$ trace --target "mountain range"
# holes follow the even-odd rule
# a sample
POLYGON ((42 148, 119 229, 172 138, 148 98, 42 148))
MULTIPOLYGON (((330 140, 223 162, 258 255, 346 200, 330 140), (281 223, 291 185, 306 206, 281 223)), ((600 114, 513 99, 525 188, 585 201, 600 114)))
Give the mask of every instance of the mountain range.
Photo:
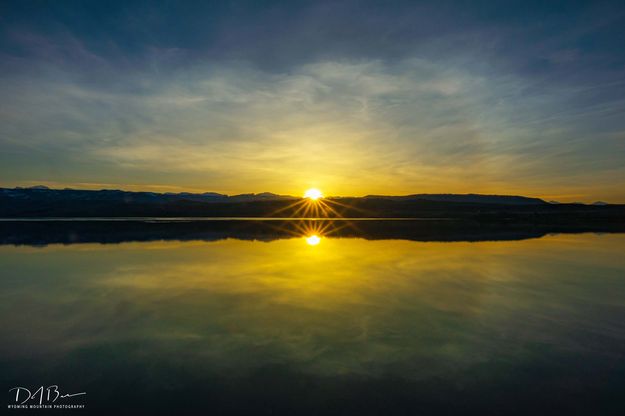
POLYGON ((214 192, 196 193, 183 192, 179 193, 136 192, 132 191, 114 190, 105 189, 101 190, 80 190, 67 188, 63 189, 52 189, 42 185, 32 187, 0 188, 0 198, 4 197, 35 200, 46 199, 52 200, 56 199, 75 200, 143 202, 167 202, 184 200, 206 202, 242 202, 284 199, 295 199, 295 197, 274 194, 270 192, 242 194, 231 196, 214 192))
MULTIPOLYGON (((106 189, 100 190, 52 189, 42 185, 32 187, 0 188, 0 197, 37 200, 44 199, 86 200, 139 202, 174 201, 179 201, 183 200, 205 202, 243 202, 277 200, 294 200, 300 198, 295 196, 274 194, 269 192, 228 195, 214 192, 194 193, 185 192, 175 193, 138 192, 106 189)), ((523 196, 505 195, 453 194, 412 194, 403 196, 373 195, 368 195, 362 198, 373 199, 381 199, 403 201, 420 200, 451 202, 478 203, 516 205, 532 205, 548 203, 541 199, 523 196)), ((354 198, 352 197, 328 197, 332 199, 354 198)))
POLYGON ((551 221, 564 218, 595 220, 600 217, 621 222, 624 217, 624 206, 600 203, 595 205, 550 203, 538 198, 510 195, 453 194, 416 194, 400 196, 370 195, 362 197, 326 197, 318 204, 307 204, 299 197, 269 193, 227 195, 213 192, 197 193, 164 193, 103 190, 50 189, 43 185, 27 188, 0 188, 0 218, 91 217, 300 217, 323 217, 436 218, 489 219, 506 220, 523 217, 525 221, 551 221), (318 209, 329 206, 333 209, 318 209), (311 208, 302 210, 301 206, 311 208))

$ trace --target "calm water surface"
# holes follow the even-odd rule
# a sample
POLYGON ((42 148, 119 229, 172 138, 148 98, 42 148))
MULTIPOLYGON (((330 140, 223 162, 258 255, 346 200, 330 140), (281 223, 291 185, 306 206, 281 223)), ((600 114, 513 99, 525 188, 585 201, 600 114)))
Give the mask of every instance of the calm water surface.
POLYGON ((43 247, 0 245, 0 317, 2 332, 0 371, 4 387, 58 384, 64 392, 88 392, 80 401, 90 413, 118 410, 132 414, 200 409, 205 414, 405 414, 468 413, 484 414, 541 413, 620 414, 625 408, 625 234, 562 234, 518 241, 478 242, 420 242, 401 240, 368 240, 357 238, 283 239, 266 242, 241 240, 52 245, 43 247))

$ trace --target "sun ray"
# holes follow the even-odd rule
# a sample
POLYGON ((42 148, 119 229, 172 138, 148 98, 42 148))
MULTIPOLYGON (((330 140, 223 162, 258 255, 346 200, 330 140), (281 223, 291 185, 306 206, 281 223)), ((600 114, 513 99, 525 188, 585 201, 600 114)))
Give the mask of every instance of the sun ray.
POLYGON ((293 203, 286 206, 278 209, 270 213, 269 216, 275 216, 279 213, 286 211, 295 207, 299 205, 302 205, 306 203, 306 200, 300 199, 299 199, 294 202, 293 203))

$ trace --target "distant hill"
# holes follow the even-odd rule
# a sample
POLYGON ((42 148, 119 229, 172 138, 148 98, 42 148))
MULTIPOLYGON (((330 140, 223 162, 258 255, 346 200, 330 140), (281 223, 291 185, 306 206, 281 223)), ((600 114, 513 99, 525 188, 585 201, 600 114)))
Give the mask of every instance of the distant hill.
POLYGON ((365 198, 384 198, 398 200, 422 200, 448 202, 470 203, 491 204, 514 205, 538 205, 548 203, 541 199, 521 196, 497 195, 465 194, 412 194, 414 195, 400 196, 385 196, 369 195, 365 198))
MULTIPOLYGON (((25 188, 0 188, 0 197, 5 197, 23 200, 28 199, 35 201, 47 200, 86 201, 135 202, 133 203, 156 202, 191 201, 213 203, 246 202, 276 200, 292 200, 300 198, 287 195, 282 195, 266 192, 256 194, 252 193, 235 195, 231 196, 214 192, 196 193, 183 192, 175 193, 136 192, 117 190, 87 190, 63 189, 51 189, 42 185, 25 188)), ((369 199, 380 199, 400 201, 422 200, 428 201, 487 204, 518 205, 532 205, 547 204, 541 199, 521 196, 466 194, 413 194, 404 196, 370 195, 363 197, 369 199)))
POLYGON ((5 197, 19 199, 43 200, 90 201, 133 202, 137 203, 144 202, 196 201, 203 202, 245 202, 265 200, 295 199, 291 196, 279 195, 267 192, 256 194, 243 194, 231 196, 214 192, 196 193, 183 192, 175 193, 138 192, 106 189, 100 190, 52 189, 42 185, 25 188, 17 187, 12 189, 8 188, 0 188, 0 197, 5 197))

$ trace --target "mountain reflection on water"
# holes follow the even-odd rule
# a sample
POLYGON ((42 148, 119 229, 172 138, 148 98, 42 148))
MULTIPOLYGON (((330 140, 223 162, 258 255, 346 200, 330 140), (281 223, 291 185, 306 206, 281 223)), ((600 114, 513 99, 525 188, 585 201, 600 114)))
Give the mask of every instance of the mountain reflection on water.
POLYGON ((622 390, 625 380, 625 234, 554 234, 522 240, 543 232, 530 230, 525 237, 503 230, 500 241, 476 241, 481 234, 493 240, 492 230, 474 229, 468 234, 442 233, 438 243, 434 232, 452 226, 426 222, 413 241, 401 237, 377 241, 377 236, 398 235, 402 224, 359 224, 362 239, 315 222, 317 240, 311 245, 305 228, 293 233, 265 233, 265 225, 232 235, 233 223, 222 222, 224 228, 211 235, 196 223, 181 234, 168 234, 168 226, 138 242, 145 229, 132 224, 118 240, 92 224, 75 225, 76 241, 131 242, 116 244, 64 244, 62 228, 30 228, 31 235, 2 229, 0 312, 3 338, 0 370, 4 386, 58 384, 66 391, 86 391, 85 402, 90 412, 138 414, 192 410, 210 414, 437 414, 452 412, 482 414, 558 414, 564 411, 593 414, 618 414, 623 411, 622 390), (39 241, 47 247, 31 247, 39 241))
POLYGON ((611 232, 625 232, 619 225, 611 224, 603 226, 524 224, 502 222, 490 223, 445 219, 346 219, 334 220, 320 219, 316 220, 306 219, 214 219, 184 218, 175 219, 147 218, 141 219, 105 218, 89 219, 48 219, 0 220, 0 244, 33 245, 88 243, 113 243, 168 240, 179 241, 216 241, 229 238, 265 241, 314 236, 323 236, 331 238, 362 238, 371 240, 398 239, 417 241, 503 241, 537 238, 553 233, 611 232))

